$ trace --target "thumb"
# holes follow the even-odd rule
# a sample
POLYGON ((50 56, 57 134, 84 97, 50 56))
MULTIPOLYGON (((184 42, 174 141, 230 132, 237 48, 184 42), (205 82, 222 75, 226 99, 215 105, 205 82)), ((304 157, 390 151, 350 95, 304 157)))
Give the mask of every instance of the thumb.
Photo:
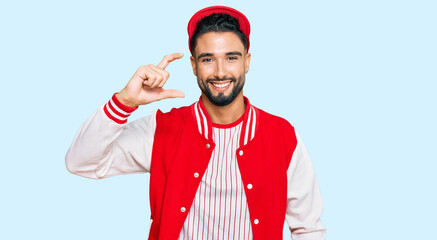
POLYGON ((171 98, 181 98, 185 97, 185 94, 182 92, 178 90, 174 90, 175 89, 171 90, 165 90, 161 92, 159 97, 160 99, 171 98))

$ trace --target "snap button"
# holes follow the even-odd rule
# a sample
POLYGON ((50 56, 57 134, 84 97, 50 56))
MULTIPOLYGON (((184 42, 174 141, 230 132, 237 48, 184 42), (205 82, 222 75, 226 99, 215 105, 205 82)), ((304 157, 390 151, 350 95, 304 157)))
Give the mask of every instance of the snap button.
POLYGON ((252 184, 248 184, 247 187, 248 189, 252 189, 253 187, 253 185, 252 184))
POLYGON ((195 172, 194 175, 195 178, 198 178, 199 177, 199 173, 195 172))
POLYGON ((239 153, 240 156, 244 155, 243 154, 243 150, 240 150, 239 153))
POLYGON ((256 218, 254 221, 254 224, 258 224, 259 222, 258 218, 257 220, 256 218))
POLYGON ((208 142, 206 145, 206 148, 210 148, 210 144, 208 142))
POLYGON ((184 208, 183 206, 181 209, 181 212, 185 212, 186 210, 185 206, 184 208))

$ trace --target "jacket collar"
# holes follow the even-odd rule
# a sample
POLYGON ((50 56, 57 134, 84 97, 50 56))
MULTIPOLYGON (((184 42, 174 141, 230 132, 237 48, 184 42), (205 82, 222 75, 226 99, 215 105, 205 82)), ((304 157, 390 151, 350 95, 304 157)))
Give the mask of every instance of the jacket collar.
MULTIPOLYGON (((258 111, 255 107, 251 105, 247 97, 244 97, 244 101, 246 105, 245 111, 243 115, 243 121, 240 139, 240 146, 244 146, 254 138, 256 130, 258 117, 258 111)), ((212 131, 213 124, 208 113, 205 108, 200 97, 199 100, 192 105, 192 110, 195 121, 200 134, 206 139, 212 141, 213 129, 212 131)))

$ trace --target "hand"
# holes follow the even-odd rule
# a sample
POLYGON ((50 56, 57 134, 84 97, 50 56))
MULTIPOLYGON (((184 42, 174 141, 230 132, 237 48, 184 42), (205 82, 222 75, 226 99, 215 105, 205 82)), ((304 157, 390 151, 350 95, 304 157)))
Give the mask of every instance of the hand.
POLYGON ((162 88, 168 79, 170 74, 165 69, 170 62, 183 57, 183 53, 175 53, 173 54, 164 56, 162 60, 157 66, 150 64, 139 67, 124 89, 121 90, 116 96, 121 103, 130 107, 137 107, 140 105, 144 105, 156 101, 168 98, 184 97, 184 93, 178 90, 166 90, 162 88))

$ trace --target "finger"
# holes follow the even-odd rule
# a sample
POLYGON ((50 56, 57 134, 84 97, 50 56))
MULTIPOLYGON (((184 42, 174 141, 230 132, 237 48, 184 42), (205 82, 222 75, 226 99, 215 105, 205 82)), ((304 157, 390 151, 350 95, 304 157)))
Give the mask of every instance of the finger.
POLYGON ((165 79, 156 87, 160 88, 164 87, 165 83, 166 85, 167 79, 165 79))
POLYGON ((144 85, 150 87, 152 87, 155 82, 156 82, 158 77, 158 73, 154 71, 149 65, 145 66, 145 73, 147 76, 147 77, 143 82, 144 85))
POLYGON ((157 67, 153 65, 148 65, 148 66, 153 73, 155 77, 154 81, 149 83, 149 87, 154 88, 158 87, 164 79, 164 75, 159 71, 156 69, 157 67))
POLYGON ((168 79, 170 75, 168 72, 156 66, 152 65, 150 67, 155 71, 162 76, 162 80, 158 83, 156 87, 162 88, 164 86, 168 79))
POLYGON ((149 70, 148 70, 147 66, 143 65, 139 67, 134 76, 136 75, 142 79, 143 81, 148 79, 148 78, 150 74, 148 74, 149 70))
POLYGON ((159 98, 160 100, 168 98, 181 98, 185 97, 185 94, 182 92, 178 90, 174 90, 174 89, 172 90, 165 90, 163 91, 159 94, 159 98))
POLYGON ((165 69, 168 65, 171 62, 177 59, 178 59, 182 58, 184 54, 182 53, 173 53, 175 54, 166 55, 162 60, 157 66, 162 69, 165 69))
POLYGON ((134 76, 136 75, 137 76, 143 81, 147 81, 149 78, 153 77, 154 73, 150 68, 149 66, 143 65, 137 71, 134 76))

